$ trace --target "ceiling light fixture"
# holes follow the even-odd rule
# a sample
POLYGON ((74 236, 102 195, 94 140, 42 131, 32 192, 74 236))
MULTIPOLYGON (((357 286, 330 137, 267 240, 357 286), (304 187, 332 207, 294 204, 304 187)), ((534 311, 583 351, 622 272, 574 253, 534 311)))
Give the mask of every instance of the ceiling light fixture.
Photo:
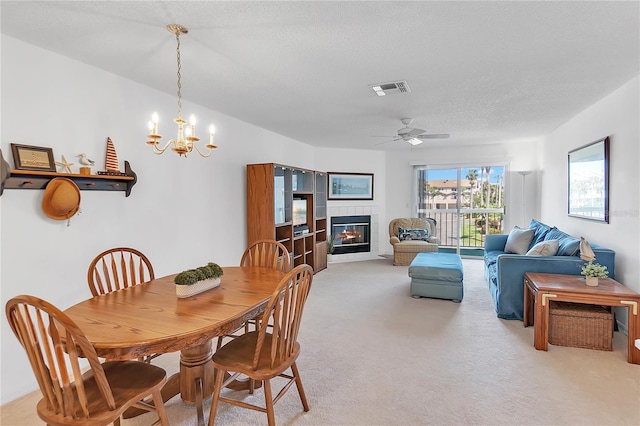
POLYGON ((385 96, 385 93, 383 89, 379 86, 372 86, 372 88, 377 95, 380 96, 385 96))
POLYGON ((411 138, 406 141, 412 145, 418 145, 424 142, 423 140, 416 138, 411 138))
POLYGON ((194 114, 190 116, 189 126, 183 118, 181 109, 182 105, 181 98, 181 77, 180 36, 188 33, 188 29, 181 25, 177 24, 169 24, 166 29, 176 36, 177 48, 177 85, 178 107, 178 116, 174 121, 178 127, 177 138, 169 140, 163 148, 158 148, 159 140, 163 137, 158 134, 158 129, 159 117, 157 112, 153 112, 151 121, 148 123, 150 133, 148 136, 147 144, 151 145, 154 153, 159 155, 164 153, 167 148, 172 144, 172 150, 181 156, 186 156, 194 149, 203 157, 209 157, 217 146, 214 143, 215 128, 212 123, 209 130, 210 134, 210 142, 204 146, 209 150, 205 153, 200 151, 196 144, 199 140, 195 132, 195 126, 196 122, 194 114))
POLYGON ((374 92, 378 96, 384 96, 390 94, 401 94, 410 93, 411 90, 406 80, 400 80, 396 81, 369 85, 369 86, 374 92))

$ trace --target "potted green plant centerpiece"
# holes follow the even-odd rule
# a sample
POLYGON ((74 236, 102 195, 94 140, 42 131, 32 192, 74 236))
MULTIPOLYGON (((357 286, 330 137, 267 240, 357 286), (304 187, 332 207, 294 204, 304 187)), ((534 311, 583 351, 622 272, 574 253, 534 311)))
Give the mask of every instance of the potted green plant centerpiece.
POLYGON ((598 277, 607 277, 608 275, 607 267, 591 261, 583 265, 581 272, 586 278, 586 284, 590 286, 598 286, 598 277))
POLYGON ((188 297, 216 287, 220 285, 220 278, 223 274, 223 269, 217 264, 210 261, 207 265, 192 269, 183 271, 175 276, 174 281, 176 288, 176 293, 177 297, 182 298, 188 297))

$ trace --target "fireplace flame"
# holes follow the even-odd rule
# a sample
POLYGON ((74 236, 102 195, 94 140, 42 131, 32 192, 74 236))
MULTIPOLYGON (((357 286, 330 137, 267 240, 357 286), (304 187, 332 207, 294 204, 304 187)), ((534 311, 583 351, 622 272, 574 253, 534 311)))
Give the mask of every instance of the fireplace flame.
POLYGON ((351 243, 358 240, 362 238, 362 234, 357 230, 353 229, 346 229, 341 232, 341 233, 337 235, 337 238, 341 240, 341 242, 346 243, 351 243))

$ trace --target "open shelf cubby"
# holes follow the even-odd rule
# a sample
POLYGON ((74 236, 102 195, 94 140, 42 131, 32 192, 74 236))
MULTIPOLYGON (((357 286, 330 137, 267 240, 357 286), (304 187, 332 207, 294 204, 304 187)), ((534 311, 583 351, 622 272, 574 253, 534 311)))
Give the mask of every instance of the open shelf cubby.
POLYGON ((317 272, 327 267, 326 245, 327 238, 326 217, 326 173, 272 163, 250 164, 246 167, 247 184, 247 244, 263 239, 274 239, 284 245, 290 253, 294 266, 307 263, 317 272))

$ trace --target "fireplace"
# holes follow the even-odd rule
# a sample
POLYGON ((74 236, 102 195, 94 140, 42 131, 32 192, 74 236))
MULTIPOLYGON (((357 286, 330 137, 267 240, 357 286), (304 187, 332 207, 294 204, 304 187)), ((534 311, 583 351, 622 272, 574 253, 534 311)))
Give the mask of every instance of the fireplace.
POLYGON ((335 216, 331 218, 331 234, 334 239, 334 254, 341 254, 365 252, 370 252, 370 234, 371 216, 335 216))

